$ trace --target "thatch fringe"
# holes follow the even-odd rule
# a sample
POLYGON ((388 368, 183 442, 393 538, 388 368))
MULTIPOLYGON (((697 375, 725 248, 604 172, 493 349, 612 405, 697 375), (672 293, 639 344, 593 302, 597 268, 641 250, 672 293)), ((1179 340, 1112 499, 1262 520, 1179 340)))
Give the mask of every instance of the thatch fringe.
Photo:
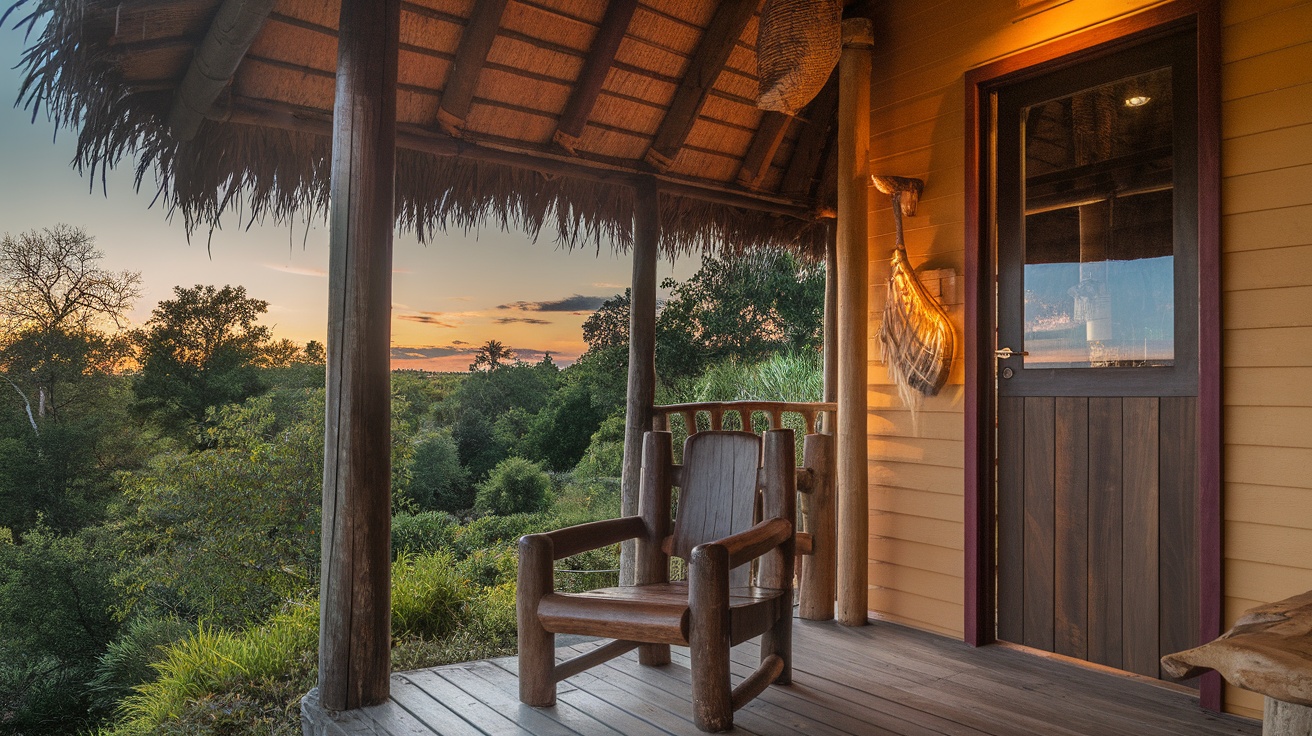
MULTIPOLYGON (((188 233, 219 226, 222 216, 241 208, 244 223, 289 224, 327 215, 332 141, 327 136, 231 122, 206 121, 194 141, 179 143, 168 134, 165 121, 171 100, 169 91, 134 92, 118 75, 108 42, 116 0, 17 0, 5 14, 31 29, 45 22, 45 29, 23 56, 26 77, 17 101, 36 116, 43 111, 57 127, 75 129, 78 137, 74 167, 94 180, 129 157, 135 159, 137 189, 150 177, 168 217, 181 216, 188 233)), ((633 191, 628 187, 547 175, 528 169, 402 149, 397 152, 396 214, 399 227, 414 231, 422 242, 451 229, 466 231, 490 224, 503 229, 513 226, 536 238, 544 227, 553 226, 556 242, 571 248, 609 244, 623 251, 632 243, 633 191)), ((730 255, 761 247, 784 248, 811 260, 824 257, 824 229, 822 224, 662 193, 662 249, 668 257, 699 251, 714 255, 730 255)))

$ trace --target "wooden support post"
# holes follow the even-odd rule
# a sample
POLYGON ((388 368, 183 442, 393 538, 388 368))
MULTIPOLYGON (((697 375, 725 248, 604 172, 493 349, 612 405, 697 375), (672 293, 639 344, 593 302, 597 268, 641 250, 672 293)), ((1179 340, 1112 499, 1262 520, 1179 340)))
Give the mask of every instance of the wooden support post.
MULTIPOLYGON (((641 470, 640 499, 640 512, 646 527, 644 536, 637 541, 635 583, 641 585, 669 583, 669 555, 662 550, 663 540, 671 534, 671 469, 673 465, 672 435, 667 431, 645 433, 641 470)), ((640 664, 654 666, 664 665, 670 663, 670 648, 668 644, 643 644, 639 651, 640 664)))
POLYGON ((828 434, 808 434, 804 441, 804 463, 814 473, 811 490, 802 500, 812 539, 812 553, 801 558, 803 587, 799 603, 799 617, 809 620, 828 620, 834 618, 836 547, 837 536, 834 491, 833 464, 833 437, 828 434))
POLYGON ((664 118, 645 157, 646 162, 658 171, 663 172, 670 168, 686 140, 710 92, 741 35, 760 4, 759 0, 725 0, 719 2, 695 53, 690 62, 664 118))
POLYGON ((175 141, 185 142, 193 139, 206 115, 231 79, 245 54, 263 26, 277 0, 225 0, 219 8, 202 42, 196 49, 183 80, 177 88, 167 120, 170 135, 175 141))
MULTIPOLYGON (((651 428, 655 398, 655 345, 657 266, 660 238, 659 193, 653 180, 644 179, 635 186, 635 204, 628 377, 625 433, 621 485, 621 515, 634 516, 638 510, 643 434, 651 428)), ((620 585, 633 585, 635 578, 635 543, 631 539, 621 546, 620 585)))
POLYGON ((870 19, 854 18, 843 21, 843 47, 840 66, 837 154, 838 229, 836 246, 839 360, 837 384, 837 476, 838 520, 837 581, 838 621, 848 625, 865 625, 868 611, 868 494, 867 439, 868 271, 867 240, 868 220, 867 175, 869 135, 871 51, 873 44, 873 31, 870 19))
POLYGON ((553 137, 556 143, 571 154, 575 153, 574 147, 581 136, 613 62, 616 53, 638 4, 638 0, 610 0, 600 27, 593 41, 583 68, 573 87, 570 97, 562 114, 553 137))
POLYGON ((390 335, 396 103, 400 0, 342 0, 331 177, 329 314, 323 500, 319 678, 320 703, 327 710, 347 710, 380 703, 388 698, 390 673, 390 515, 390 335))
POLYGON ((451 136, 459 137, 463 132, 466 118, 471 107, 478 79, 499 28, 503 12, 508 0, 481 0, 474 4, 471 17, 463 32, 443 90, 436 118, 440 127, 451 136))
MULTIPOLYGON (((826 247, 825 258, 826 274, 823 330, 823 402, 837 402, 838 348, 838 282, 836 244, 837 223, 831 220, 826 223, 826 247)), ((834 418, 831 412, 826 415, 824 430, 826 434, 834 434, 834 418)))

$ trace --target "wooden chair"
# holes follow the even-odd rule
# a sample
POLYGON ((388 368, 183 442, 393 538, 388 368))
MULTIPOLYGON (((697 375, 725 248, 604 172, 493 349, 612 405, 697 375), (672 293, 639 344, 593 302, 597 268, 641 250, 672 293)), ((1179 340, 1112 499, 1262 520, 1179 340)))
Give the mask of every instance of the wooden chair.
POLYGON ((537 707, 555 704, 557 682, 637 647, 642 665, 668 664, 671 644, 690 646, 694 721, 702 731, 725 731, 733 726, 733 712, 773 683, 790 684, 796 482, 793 430, 768 430, 762 438, 748 432, 704 431, 687 438, 682 466, 673 465, 672 440, 669 432, 648 432, 644 439, 639 515, 591 523, 520 538, 518 601, 520 701, 537 707), (571 594, 554 592, 553 562, 570 555, 636 538, 636 585, 571 594), (730 683, 730 647, 761 634, 761 666, 735 688, 730 683), (602 636, 616 640, 558 665, 555 660, 554 634, 602 636), (670 554, 688 561, 688 581, 669 581, 670 554), (671 485, 680 486, 678 513, 671 535, 671 485), (750 578, 755 560, 756 585, 750 578))

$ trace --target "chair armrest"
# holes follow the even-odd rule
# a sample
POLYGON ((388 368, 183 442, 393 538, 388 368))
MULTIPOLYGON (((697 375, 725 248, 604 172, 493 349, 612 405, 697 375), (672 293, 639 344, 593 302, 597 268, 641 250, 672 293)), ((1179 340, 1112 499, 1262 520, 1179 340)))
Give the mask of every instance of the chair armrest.
POLYGON ((733 569, 762 555, 793 537, 793 525, 784 518, 775 518, 763 521, 744 531, 719 540, 712 543, 725 547, 729 557, 728 568, 733 569))
POLYGON ((646 533, 646 527, 641 517, 630 516, 581 524, 541 534, 527 535, 520 541, 523 550, 523 541, 531 537, 544 537, 552 543, 552 560, 559 560, 583 552, 614 544, 642 536, 646 533))

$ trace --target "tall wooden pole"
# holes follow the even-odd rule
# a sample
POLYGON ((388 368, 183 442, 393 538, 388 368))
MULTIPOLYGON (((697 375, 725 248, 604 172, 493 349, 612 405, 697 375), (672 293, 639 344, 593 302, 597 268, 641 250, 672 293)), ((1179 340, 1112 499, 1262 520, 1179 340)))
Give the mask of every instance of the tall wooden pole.
POLYGON ((867 389, 868 319, 867 170, 869 135, 871 53, 874 33, 870 19, 855 18, 843 20, 843 47, 840 61, 838 131, 838 228, 836 248, 839 357, 837 383, 837 490, 838 502, 837 619, 845 625, 865 624, 868 607, 868 546, 867 389))
MULTIPOLYGON (((823 340, 823 402, 837 402, 838 357, 838 284, 836 242, 837 226, 836 221, 830 220, 826 222, 826 248, 825 255, 826 277, 824 301, 823 340)), ((834 427, 834 417, 827 416, 825 422, 825 431, 832 434, 834 427)))
POLYGON ((327 710, 347 710, 380 703, 388 698, 390 673, 390 326, 396 101, 400 0, 341 0, 331 180, 329 316, 324 479, 319 664, 319 703, 327 710))
MULTIPOLYGON (((652 428, 653 408, 655 397, 655 348, 657 265, 660 237, 660 220, 657 188, 654 179, 642 179, 635 188, 634 236, 630 317, 626 423, 621 486, 621 512, 625 517, 637 514, 644 432, 652 428)), ((633 585, 635 577, 635 544, 632 540, 622 544, 620 585, 633 585)))

